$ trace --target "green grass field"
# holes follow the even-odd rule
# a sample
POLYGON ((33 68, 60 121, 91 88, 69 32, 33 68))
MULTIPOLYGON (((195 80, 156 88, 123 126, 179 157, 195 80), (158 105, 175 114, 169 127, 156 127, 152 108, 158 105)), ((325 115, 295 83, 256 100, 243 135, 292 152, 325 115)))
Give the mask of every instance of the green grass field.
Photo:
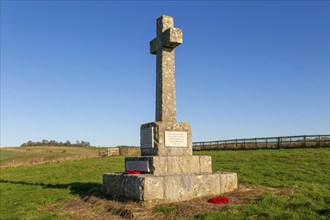
POLYGON ((211 155, 213 159, 213 170, 230 170, 238 173, 239 183, 244 184, 252 184, 257 186, 274 188, 279 189, 285 189, 288 193, 278 196, 271 193, 265 193, 256 204, 250 204, 240 207, 231 207, 226 211, 211 213, 207 213, 200 215, 200 219, 330 219, 330 149, 304 149, 270 150, 242 151, 220 151, 204 152, 200 154, 211 155))
POLYGON ((5 149, 0 148, 0 156, 1 154, 0 160, 1 162, 15 159, 19 158, 24 157, 25 154, 26 153, 17 151, 5 149))
POLYGON ((27 165, 40 162, 44 162, 58 160, 66 158, 76 158, 89 156, 89 157, 97 155, 100 149, 95 147, 75 147, 53 146, 34 146, 32 147, 20 147, 0 148, 0 166, 3 167, 8 166, 27 165))
MULTIPOLYGON (((252 185, 263 190, 262 194, 255 200, 239 205, 230 204, 220 211, 202 212, 190 218, 197 219, 330 219, 330 148, 317 149, 267 150, 243 151, 207 151, 195 153, 199 155, 212 155, 213 171, 233 171, 238 173, 239 186, 252 185)), ((75 219, 75 214, 60 216, 46 208, 61 201, 71 201, 99 191, 102 183, 102 174, 109 172, 124 171, 124 156, 115 157, 97 158, 75 161, 69 161, 58 163, 1 169, 0 188, 1 192, 0 219, 75 219)), ((166 211, 170 213, 174 213, 173 218, 181 218, 178 209, 178 203, 156 209, 160 212, 166 211)), ((96 212, 106 212, 99 207, 96 212)), ((63 205, 63 209, 68 208, 63 205)))

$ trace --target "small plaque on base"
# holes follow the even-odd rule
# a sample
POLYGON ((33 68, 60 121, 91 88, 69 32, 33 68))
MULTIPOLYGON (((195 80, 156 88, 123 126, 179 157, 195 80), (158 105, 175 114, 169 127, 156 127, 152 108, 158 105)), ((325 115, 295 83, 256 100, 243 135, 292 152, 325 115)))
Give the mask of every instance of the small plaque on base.
POLYGON ((140 134, 140 140, 141 148, 154 148, 154 140, 153 131, 153 127, 149 127, 141 129, 140 134))
POLYGON ((126 164, 125 169, 128 170, 136 170, 144 172, 150 172, 149 165, 149 161, 145 160, 141 160, 143 161, 126 161, 126 164))
POLYGON ((165 131, 165 147, 188 147, 187 142, 187 132, 183 131, 165 131))

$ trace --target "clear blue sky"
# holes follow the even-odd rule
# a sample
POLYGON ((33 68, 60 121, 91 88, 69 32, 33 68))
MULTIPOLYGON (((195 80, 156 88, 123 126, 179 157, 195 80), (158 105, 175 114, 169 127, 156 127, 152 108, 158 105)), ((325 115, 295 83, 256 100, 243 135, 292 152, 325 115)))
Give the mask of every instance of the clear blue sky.
POLYGON ((235 138, 313 134, 329 134, 329 1, 165 1, 161 2, 143 1, 139 2, 101 1, 1 1, 1 146, 16 146, 29 140, 38 141, 44 139, 62 141, 86 140, 97 146, 139 145, 139 132, 141 124, 154 121, 155 113, 155 56, 149 53, 149 43, 156 35, 156 18, 163 14, 174 16, 176 26, 184 31, 184 43, 176 48, 177 121, 191 123, 194 141, 230 139, 235 138))

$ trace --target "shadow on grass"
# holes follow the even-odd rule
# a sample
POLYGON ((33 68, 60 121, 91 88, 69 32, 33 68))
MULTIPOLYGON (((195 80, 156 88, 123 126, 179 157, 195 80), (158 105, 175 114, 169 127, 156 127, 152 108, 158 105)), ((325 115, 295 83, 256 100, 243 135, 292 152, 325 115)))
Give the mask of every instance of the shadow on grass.
POLYGON ((78 195, 81 197, 89 196, 93 195, 99 197, 106 198, 106 197, 102 192, 102 184, 98 183, 94 183, 90 182, 86 183, 80 182, 76 182, 64 184, 53 184, 37 183, 33 183, 22 181, 16 181, 4 180, 0 179, 0 183, 18 184, 22 185, 35 186, 40 186, 44 188, 63 189, 70 189, 70 194, 78 195))

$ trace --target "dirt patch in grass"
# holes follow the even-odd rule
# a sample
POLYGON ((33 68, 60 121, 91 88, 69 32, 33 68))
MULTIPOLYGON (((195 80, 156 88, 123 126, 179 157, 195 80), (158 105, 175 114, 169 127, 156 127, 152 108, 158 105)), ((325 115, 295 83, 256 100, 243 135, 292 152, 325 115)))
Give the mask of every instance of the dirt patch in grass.
MULTIPOLYGON (((107 205, 111 205, 112 200, 107 202, 103 199, 98 198, 93 196, 89 197, 82 199, 78 199, 67 201, 57 203, 48 207, 47 211, 51 212, 64 219, 72 219, 76 220, 85 219, 98 219, 102 220, 111 219, 117 220, 118 219, 123 219, 124 213, 117 212, 113 212, 107 209, 107 205)), ((113 205, 119 210, 118 203, 113 205)))
POLYGON ((115 220, 130 219, 152 219, 156 217, 163 217, 162 213, 153 212, 152 209, 145 204, 136 202, 122 202, 110 200, 96 196, 87 196, 83 198, 67 201, 60 202, 52 205, 47 208, 47 211, 55 214, 60 217, 64 219, 81 220, 81 219, 88 220, 105 220, 111 219, 115 220))
POLYGON ((129 201, 118 201, 110 200, 99 195, 95 195, 87 196, 73 200, 59 202, 48 207, 45 211, 53 213, 64 219, 84 219, 88 220, 119 219, 139 219, 143 220, 152 219, 171 219, 180 217, 183 218, 192 218, 203 212, 216 211, 220 211, 231 206, 239 206, 241 205, 255 203, 265 191, 274 193, 275 194, 286 194, 285 189, 268 189, 257 187, 250 185, 241 185, 239 189, 233 192, 222 194, 229 198, 229 203, 222 205, 212 204, 207 201, 210 197, 204 197, 182 202, 174 203, 161 204, 141 203, 129 201))

